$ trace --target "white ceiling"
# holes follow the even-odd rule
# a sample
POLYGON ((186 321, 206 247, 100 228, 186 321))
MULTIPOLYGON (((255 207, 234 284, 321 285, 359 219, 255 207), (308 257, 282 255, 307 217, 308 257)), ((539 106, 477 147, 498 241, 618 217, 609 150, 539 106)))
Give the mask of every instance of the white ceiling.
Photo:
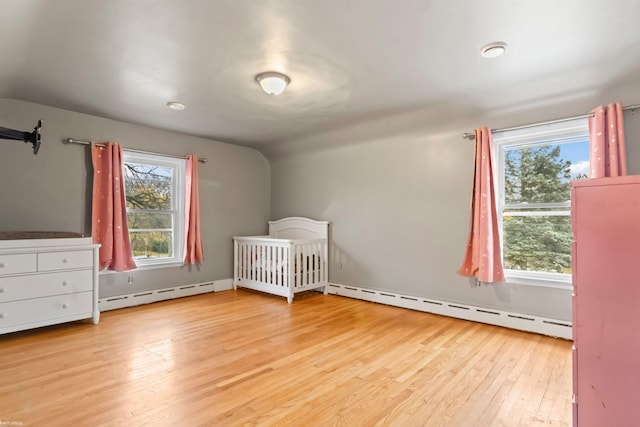
POLYGON ((601 92, 640 97, 640 0, 169 0, 0 0, 0 97, 15 98, 96 115, 260 148, 368 120, 419 110, 437 116, 439 108, 481 116, 490 111, 525 105, 537 105, 585 96, 598 101, 601 92), (272 70, 283 72, 291 77, 290 87, 280 97, 263 94, 254 79, 257 73, 272 70), (510 47, 504 56, 492 60, 479 57, 480 46, 493 41, 505 41, 510 47), (182 113, 170 110, 164 105, 169 101, 180 101, 188 106, 182 113))

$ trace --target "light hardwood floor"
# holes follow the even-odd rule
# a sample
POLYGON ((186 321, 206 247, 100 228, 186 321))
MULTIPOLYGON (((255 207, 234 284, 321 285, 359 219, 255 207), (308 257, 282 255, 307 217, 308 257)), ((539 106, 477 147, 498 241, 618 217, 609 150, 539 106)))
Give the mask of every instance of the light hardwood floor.
POLYGON ((297 297, 291 306, 282 298, 241 290, 202 295, 103 313, 99 325, 79 322, 0 336, 0 421, 16 421, 25 426, 195 426, 199 425, 232 426, 252 425, 305 426, 527 426, 540 425, 569 426, 571 414, 571 343, 564 340, 319 293, 297 297))

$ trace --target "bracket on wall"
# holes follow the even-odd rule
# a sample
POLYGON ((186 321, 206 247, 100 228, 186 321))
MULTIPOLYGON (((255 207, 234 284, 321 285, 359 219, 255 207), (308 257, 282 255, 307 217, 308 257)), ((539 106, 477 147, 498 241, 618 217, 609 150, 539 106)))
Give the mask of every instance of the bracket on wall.
POLYGON ((34 128, 33 132, 28 132, 20 131, 8 128, 0 127, 0 139, 14 140, 21 141, 26 142, 24 143, 30 142, 33 147, 33 154, 37 155, 40 147, 41 141, 41 132, 42 120, 38 120, 37 126, 34 128))

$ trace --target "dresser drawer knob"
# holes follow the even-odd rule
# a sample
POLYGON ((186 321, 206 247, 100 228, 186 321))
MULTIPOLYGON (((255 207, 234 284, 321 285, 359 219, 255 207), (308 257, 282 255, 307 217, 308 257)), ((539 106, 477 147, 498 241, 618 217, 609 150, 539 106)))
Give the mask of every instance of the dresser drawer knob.
POLYGON ((63 258, 62 261, 63 263, 67 263, 67 259, 65 258, 63 258))
POLYGON ((5 263, 3 262, 1 263, 0 264, 0 268, 4 268, 5 267, 5 263))
POLYGON ((62 308, 65 309, 67 308, 67 304, 65 302, 63 305, 62 303, 62 308))
POLYGON ((0 293, 4 293, 5 291, 5 289, 4 288, 0 288, 0 293))
POLYGON ((62 284, 62 286, 67 286, 67 282, 65 281, 63 281, 62 284))
POLYGON ((5 314, 4 313, 0 313, 0 319, 3 318, 5 318, 5 314))

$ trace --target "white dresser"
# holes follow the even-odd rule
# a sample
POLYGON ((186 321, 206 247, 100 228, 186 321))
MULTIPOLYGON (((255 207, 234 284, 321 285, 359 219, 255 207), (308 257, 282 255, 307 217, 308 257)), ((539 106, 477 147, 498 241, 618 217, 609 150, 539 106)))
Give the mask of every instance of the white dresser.
POLYGON ((100 245, 93 244, 91 237, 77 237, 75 238, 53 238, 9 240, 0 240, 0 334, 92 317, 93 323, 99 322, 98 298, 98 249, 100 245))

